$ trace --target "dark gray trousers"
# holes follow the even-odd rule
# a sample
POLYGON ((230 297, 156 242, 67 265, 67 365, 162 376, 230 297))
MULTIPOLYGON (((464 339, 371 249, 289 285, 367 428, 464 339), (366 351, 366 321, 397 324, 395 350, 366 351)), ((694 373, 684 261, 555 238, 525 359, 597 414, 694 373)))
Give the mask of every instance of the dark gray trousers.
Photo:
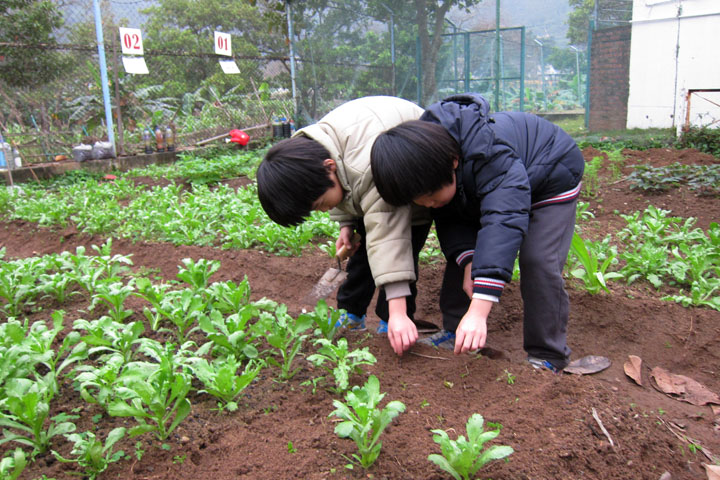
MULTIPOLYGON (((555 367, 564 368, 569 363, 570 349, 567 345, 567 327, 569 316, 569 299, 564 287, 562 272, 567 259, 574 230, 577 201, 546 206, 531 211, 528 232, 519 250, 520 286, 524 309, 524 349, 529 355, 550 361, 555 367)), ((470 300, 462 290, 463 272, 454 261, 447 261, 440 298, 440 307, 443 314, 443 328, 454 332, 469 306, 470 300)))

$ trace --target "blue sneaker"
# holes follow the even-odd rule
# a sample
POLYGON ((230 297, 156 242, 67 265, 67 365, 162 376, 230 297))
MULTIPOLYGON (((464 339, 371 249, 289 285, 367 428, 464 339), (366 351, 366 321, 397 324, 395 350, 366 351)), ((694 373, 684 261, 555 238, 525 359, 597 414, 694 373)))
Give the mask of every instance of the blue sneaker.
POLYGON ((449 350, 454 350, 455 346, 455 342, 456 336, 454 332, 452 332, 442 329, 434 334, 430 336, 419 339, 417 343, 441 348, 449 350))
POLYGON ((381 319, 379 322, 379 325, 376 330, 376 333, 380 334, 384 334, 388 332, 388 322, 381 319))
POLYGON ((528 356, 527 360, 533 368, 538 369, 544 369, 549 370, 554 373, 562 373, 562 369, 557 368, 551 363, 547 360, 535 357, 528 356))
POLYGON ((343 313, 340 317, 338 321, 335 326, 337 328, 345 328, 351 331, 365 331, 366 329, 365 321, 366 315, 359 317, 357 315, 350 313, 343 313))

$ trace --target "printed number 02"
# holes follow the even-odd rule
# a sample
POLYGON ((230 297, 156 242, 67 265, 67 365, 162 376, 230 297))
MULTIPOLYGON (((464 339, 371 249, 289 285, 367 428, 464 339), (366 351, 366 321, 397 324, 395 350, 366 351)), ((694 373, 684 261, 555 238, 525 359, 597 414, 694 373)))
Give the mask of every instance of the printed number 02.
POLYGON ((123 43, 126 48, 130 48, 138 50, 140 49, 140 39, 139 35, 135 34, 128 34, 126 33, 123 37, 123 43))

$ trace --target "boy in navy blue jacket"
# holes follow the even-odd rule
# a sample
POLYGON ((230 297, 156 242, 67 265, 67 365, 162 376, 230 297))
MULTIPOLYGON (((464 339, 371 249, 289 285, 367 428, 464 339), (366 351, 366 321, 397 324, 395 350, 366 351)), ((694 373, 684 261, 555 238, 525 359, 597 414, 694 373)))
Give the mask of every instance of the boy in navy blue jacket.
POLYGON ((419 120, 402 123, 380 135, 372 146, 371 161, 374 181, 381 196, 392 205, 414 203, 433 208, 439 240, 447 261, 440 302, 446 306, 443 312, 443 331, 430 338, 432 344, 445 347, 454 343, 455 354, 484 347, 487 334, 487 318, 493 304, 498 301, 506 284, 511 280, 515 259, 519 255, 524 316, 524 348, 534 366, 560 371, 569 363, 570 350, 566 342, 569 305, 562 275, 574 230, 576 206, 584 167, 583 155, 570 136, 557 126, 535 115, 518 112, 502 112, 491 115, 488 101, 477 94, 455 95, 430 106, 419 120), (468 295, 456 295, 462 290, 468 295))

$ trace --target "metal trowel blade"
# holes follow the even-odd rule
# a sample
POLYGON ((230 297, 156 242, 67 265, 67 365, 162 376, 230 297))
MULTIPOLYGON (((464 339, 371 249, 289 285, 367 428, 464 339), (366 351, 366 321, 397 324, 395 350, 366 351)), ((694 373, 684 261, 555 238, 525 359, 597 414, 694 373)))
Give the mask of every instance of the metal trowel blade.
POLYGON ((310 293, 304 298, 304 303, 310 305, 315 305, 320 299, 324 299, 335 291, 347 277, 347 272, 337 268, 329 268, 320 279, 313 287, 310 293))

